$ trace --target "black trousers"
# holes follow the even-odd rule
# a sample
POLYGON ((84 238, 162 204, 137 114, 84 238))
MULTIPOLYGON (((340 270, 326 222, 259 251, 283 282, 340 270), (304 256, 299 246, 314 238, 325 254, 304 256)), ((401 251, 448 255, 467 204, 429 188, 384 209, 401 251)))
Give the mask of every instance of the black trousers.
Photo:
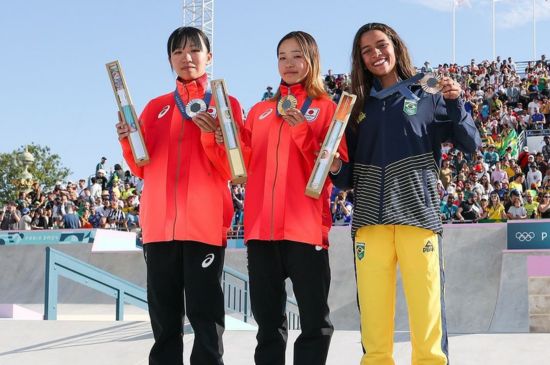
POLYGON ((263 241, 251 240, 247 242, 248 263, 252 312, 258 325, 257 344, 254 357, 256 365, 285 365, 285 354, 288 331, 286 313, 286 300, 285 279, 290 277, 299 308, 301 332, 294 345, 294 365, 325 365, 333 330, 329 317, 328 297, 330 284, 330 270, 327 250, 318 250, 313 245, 289 241, 263 241))
POLYGON ((149 356, 149 365, 183 365, 183 318, 186 312, 195 334, 195 338, 190 360, 191 365, 222 365, 223 346, 222 337, 224 330, 224 299, 220 281, 223 268, 225 248, 213 246, 198 242, 186 241, 171 241, 144 244, 144 252, 147 269, 147 293, 150 319, 155 341, 149 356))

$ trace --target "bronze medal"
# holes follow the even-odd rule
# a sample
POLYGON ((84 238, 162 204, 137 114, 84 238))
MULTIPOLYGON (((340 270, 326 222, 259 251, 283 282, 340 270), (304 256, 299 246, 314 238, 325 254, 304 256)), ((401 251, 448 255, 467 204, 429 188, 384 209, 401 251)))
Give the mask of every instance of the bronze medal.
POLYGON ((442 86, 440 82, 440 77, 432 73, 427 73, 418 82, 424 91, 431 94, 435 94, 441 91, 442 87, 442 86))

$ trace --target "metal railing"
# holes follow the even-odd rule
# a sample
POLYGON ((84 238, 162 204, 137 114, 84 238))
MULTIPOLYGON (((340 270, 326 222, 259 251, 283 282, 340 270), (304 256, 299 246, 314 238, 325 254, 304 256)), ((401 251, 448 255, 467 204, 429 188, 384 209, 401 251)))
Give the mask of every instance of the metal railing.
POLYGON ((125 303, 131 304, 146 310, 148 310, 146 290, 134 284, 113 275, 109 273, 49 247, 46 247, 45 297, 44 320, 53 320, 57 319, 58 282, 59 275, 89 287, 112 297, 116 298, 116 321, 123 320, 125 303))
MULTIPOLYGON (((228 267, 224 267, 222 278, 222 286, 225 296, 225 309, 241 316, 243 322, 250 323, 253 318, 250 303, 249 278, 248 276, 228 267)), ((297 301, 293 298, 287 298, 286 307, 286 312, 288 323, 288 329, 293 330, 300 330, 300 317, 298 311, 298 306, 297 301)))
MULTIPOLYGON (((131 304, 143 309, 148 310, 146 289, 140 287, 100 269, 47 246, 46 251, 45 297, 44 320, 57 320, 58 284, 58 277, 62 276, 115 298, 116 298, 116 321, 123 320, 124 314, 124 303, 131 304)), ((229 267, 224 267, 222 277, 222 288, 224 292, 224 307, 232 313, 242 316, 243 322, 250 323, 253 318, 250 305, 249 286, 249 277, 229 267)), ((300 329, 300 319, 296 300, 288 297, 286 313, 288 320, 288 328, 292 330, 300 329)))

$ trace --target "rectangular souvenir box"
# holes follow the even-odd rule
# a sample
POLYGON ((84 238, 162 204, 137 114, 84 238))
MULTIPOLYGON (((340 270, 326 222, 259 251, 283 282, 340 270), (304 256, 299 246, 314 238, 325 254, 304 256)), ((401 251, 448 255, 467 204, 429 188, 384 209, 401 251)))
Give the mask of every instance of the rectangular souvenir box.
POLYGON ((356 95, 343 92, 341 96, 330 126, 316 161, 311 175, 307 184, 305 194, 313 198, 319 198, 323 188, 332 163, 343 135, 354 104, 356 100, 356 95))
POLYGON ((135 162, 139 166, 143 166, 149 162, 149 157, 140 128, 138 124, 139 123, 125 80, 119 61, 114 61, 106 64, 107 71, 112 85, 116 100, 124 122, 127 123, 130 128, 129 140, 135 162))
POLYGON ((247 177, 246 170, 242 153, 238 131, 229 99, 225 82, 223 79, 211 80, 211 88, 217 109, 217 113, 223 135, 226 152, 228 158, 231 171, 231 181, 236 184, 244 183, 247 177))

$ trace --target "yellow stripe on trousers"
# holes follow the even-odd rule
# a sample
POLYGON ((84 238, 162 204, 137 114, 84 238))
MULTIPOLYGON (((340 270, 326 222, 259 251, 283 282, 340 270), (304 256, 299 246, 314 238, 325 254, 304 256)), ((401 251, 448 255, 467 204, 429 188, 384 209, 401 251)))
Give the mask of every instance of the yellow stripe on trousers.
POLYGON ((361 318, 361 330, 362 344, 365 352, 360 365, 395 365, 392 355, 393 346, 396 288, 396 270, 399 263, 408 310, 412 349, 412 365, 448 365, 447 348, 447 337, 444 313, 443 288, 441 276, 442 270, 442 261, 438 235, 430 230, 411 226, 395 225, 375 225, 362 227, 357 231, 355 239, 355 258, 359 307, 361 318))

